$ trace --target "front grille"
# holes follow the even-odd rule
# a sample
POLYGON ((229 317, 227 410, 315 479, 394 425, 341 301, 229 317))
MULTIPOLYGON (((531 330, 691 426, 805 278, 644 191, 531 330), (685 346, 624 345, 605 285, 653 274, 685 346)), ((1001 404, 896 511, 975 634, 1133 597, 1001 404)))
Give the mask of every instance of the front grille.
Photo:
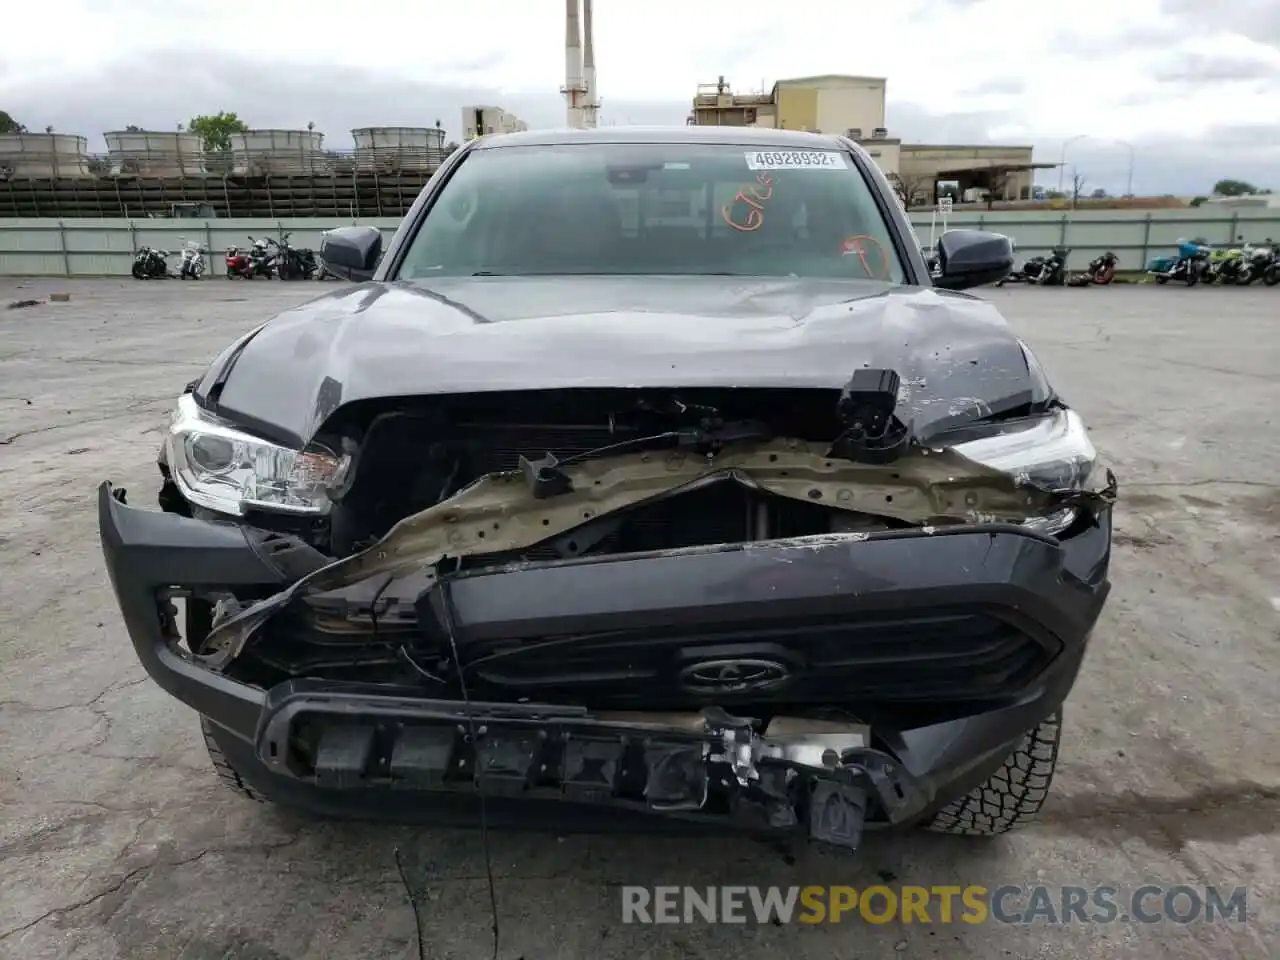
POLYGON ((794 704, 891 703, 988 699, 1015 694, 1047 667, 1057 652, 1057 643, 1041 643, 1010 623, 989 613, 955 611, 928 615, 791 620, 776 624, 724 623, 713 630, 680 628, 655 636, 653 631, 618 631, 592 638, 528 638, 496 644, 467 644, 466 659, 472 662, 503 649, 505 655, 476 666, 477 675, 498 696, 572 702, 589 700, 591 707, 689 708, 708 702, 760 701, 760 693, 705 697, 681 690, 681 666, 732 648, 737 656, 763 656, 788 665, 790 680, 765 698, 794 704))

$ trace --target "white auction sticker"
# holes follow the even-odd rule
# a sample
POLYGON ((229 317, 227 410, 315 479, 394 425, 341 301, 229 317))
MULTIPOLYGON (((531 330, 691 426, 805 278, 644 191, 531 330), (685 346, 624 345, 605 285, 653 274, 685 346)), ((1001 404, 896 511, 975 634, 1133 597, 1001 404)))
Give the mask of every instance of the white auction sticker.
POLYGON ((843 170, 848 169, 847 160, 844 154, 833 151, 752 151, 745 154, 747 166, 750 170, 799 169, 843 170))

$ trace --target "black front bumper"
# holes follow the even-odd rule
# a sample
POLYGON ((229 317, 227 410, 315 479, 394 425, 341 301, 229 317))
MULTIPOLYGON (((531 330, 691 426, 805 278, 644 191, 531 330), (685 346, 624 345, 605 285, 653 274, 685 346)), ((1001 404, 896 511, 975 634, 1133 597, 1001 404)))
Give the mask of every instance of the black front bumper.
MULTIPOLYGON (((811 819, 822 806, 859 805, 887 823, 908 820, 971 789, 1001 762, 1024 733, 1058 710, 1075 680, 1087 642, 1109 590, 1110 515, 1104 510, 1096 525, 1062 543, 1008 525, 912 531, 789 546, 783 541, 524 567, 447 582, 458 634, 471 638, 587 631, 627 623, 632 631, 659 633, 673 624, 741 618, 778 623, 815 609, 849 618, 895 610, 918 613, 960 601, 983 604, 1048 652, 1044 661, 1018 689, 987 700, 959 719, 908 728, 873 727, 876 744, 847 752, 838 772, 798 768, 808 796, 834 797, 797 806, 815 835, 827 828, 811 819)), ((776 776, 789 765, 768 759, 756 765, 750 790, 738 790, 728 740, 746 737, 731 716, 708 732, 612 723, 571 706, 427 700, 419 690, 360 684, 294 681, 266 690, 239 682, 193 661, 167 634, 156 597, 168 588, 283 589, 293 580, 246 529, 128 507, 103 483, 99 497, 100 532, 106 565, 138 657, 161 687, 243 742, 268 780, 331 794, 449 793, 460 789, 532 799, 554 797, 572 803, 627 804, 623 782, 629 775, 641 808, 681 816, 709 809, 698 783, 736 803, 762 801, 766 820, 777 827, 776 776), (288 745, 302 735, 314 746, 307 763, 300 763, 288 745)), ((427 593, 420 604, 424 615, 441 602, 441 593, 427 593)))

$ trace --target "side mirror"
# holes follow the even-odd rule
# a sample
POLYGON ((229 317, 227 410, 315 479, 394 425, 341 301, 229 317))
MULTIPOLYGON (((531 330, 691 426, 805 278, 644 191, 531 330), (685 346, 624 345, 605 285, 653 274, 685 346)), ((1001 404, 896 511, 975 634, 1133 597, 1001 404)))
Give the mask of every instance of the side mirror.
POLYGON ((986 231, 958 229, 944 233, 937 243, 937 272, 934 277, 934 286, 945 289, 962 290, 996 282, 1005 278, 1012 271, 1014 262, 1012 241, 1004 235, 986 231))
POLYGON ((382 234, 377 228, 362 226, 337 228, 324 233, 321 241, 320 256, 328 272, 349 280, 360 281, 371 279, 382 254, 382 234))

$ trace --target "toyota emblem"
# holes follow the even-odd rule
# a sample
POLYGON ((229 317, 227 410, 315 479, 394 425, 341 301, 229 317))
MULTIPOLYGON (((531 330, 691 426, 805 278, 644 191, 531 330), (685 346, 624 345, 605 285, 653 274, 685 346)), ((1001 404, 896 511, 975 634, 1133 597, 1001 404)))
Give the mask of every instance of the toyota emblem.
POLYGON ((761 659, 720 659, 697 662, 686 667, 680 673, 680 685, 686 692, 708 695, 719 695, 767 690, 786 682, 790 674, 786 666, 776 661, 761 659))

